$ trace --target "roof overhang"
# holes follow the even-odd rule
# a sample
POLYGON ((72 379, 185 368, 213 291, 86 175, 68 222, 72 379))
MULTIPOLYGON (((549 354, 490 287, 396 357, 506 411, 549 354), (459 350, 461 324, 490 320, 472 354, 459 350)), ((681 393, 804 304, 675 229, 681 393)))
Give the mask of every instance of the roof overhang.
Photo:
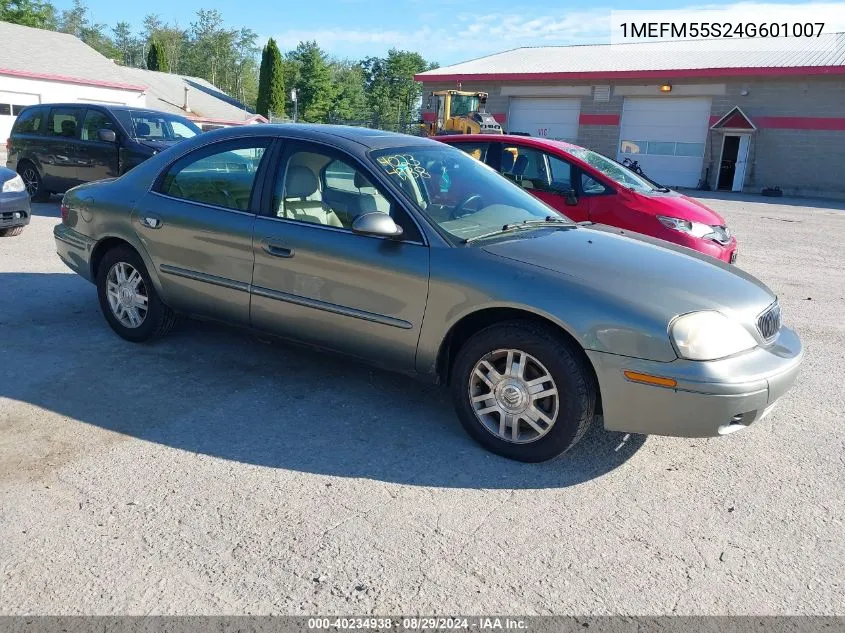
POLYGON ((737 132, 748 133, 757 131, 757 127, 750 118, 742 110, 739 106, 735 106, 730 110, 709 128, 712 130, 727 132, 737 132))
POLYGON ((259 114, 255 114, 246 119, 238 120, 215 118, 204 117, 196 115, 189 115, 188 118, 194 122, 216 124, 231 126, 255 123, 269 123, 269 120, 259 114))
POLYGON ((139 85, 88 79, 54 74, 8 69, 0 67, 0 75, 65 83, 131 91, 140 92, 146 92, 148 87, 139 85))
POLYGON ((548 81, 552 80, 569 81, 592 81, 615 80, 699 78, 732 77, 781 76, 785 77, 806 76, 845 75, 845 65, 836 66, 764 67, 741 67, 694 69, 637 70, 613 71, 514 73, 452 73, 434 74, 424 73, 415 75, 414 80, 425 83, 465 81, 548 81))

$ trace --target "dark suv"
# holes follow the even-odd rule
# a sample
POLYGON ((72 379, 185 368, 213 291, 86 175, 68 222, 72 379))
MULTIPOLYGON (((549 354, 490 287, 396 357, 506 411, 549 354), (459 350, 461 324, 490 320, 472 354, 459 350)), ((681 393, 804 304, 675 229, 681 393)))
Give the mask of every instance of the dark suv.
POLYGON ((7 166, 20 174, 32 199, 44 198, 53 193, 61 193, 79 184, 121 175, 157 152, 182 140, 201 133, 201 129, 186 118, 158 111, 120 106, 77 104, 46 104, 30 106, 21 111, 12 129, 11 135, 6 144, 8 153, 7 166))

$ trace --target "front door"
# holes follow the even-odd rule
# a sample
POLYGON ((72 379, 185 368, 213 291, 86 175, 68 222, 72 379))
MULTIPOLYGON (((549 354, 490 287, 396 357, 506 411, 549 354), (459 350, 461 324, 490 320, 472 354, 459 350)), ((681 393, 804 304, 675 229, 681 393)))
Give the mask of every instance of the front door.
POLYGON ((741 136, 731 135, 726 135, 723 140, 719 174, 717 186, 718 190, 733 190, 733 185, 736 174, 736 166, 739 153, 740 140, 741 136))
POLYGON ((746 134, 740 136, 737 159, 735 167, 735 171, 732 186, 732 191, 742 191, 744 185, 747 166, 750 140, 750 136, 746 134))
POLYGON ((206 145, 175 161, 155 183, 152 191, 139 200, 132 213, 132 224, 151 260, 161 282, 165 301, 177 310, 208 316, 229 322, 246 325, 249 320, 249 288, 254 264, 252 238, 255 212, 264 166, 263 158, 271 144, 271 139, 252 137, 206 145))
POLYGON ((391 196, 386 195, 369 172, 349 156, 320 145, 305 143, 291 143, 281 160, 272 195, 265 198, 267 205, 255 222, 254 241, 255 267, 252 281, 250 317, 253 327, 358 357, 395 369, 412 370, 428 291, 429 251, 412 220, 391 196), (402 240, 364 236, 351 232, 351 224, 359 214, 388 211, 405 232, 402 240), (343 197, 330 190, 345 187, 343 197))
POLYGON ((78 179, 83 182, 89 182, 119 176, 119 167, 118 163, 119 151, 117 142, 106 142, 99 140, 98 131, 102 129, 114 131, 116 135, 120 134, 119 129, 109 115, 102 111, 95 109, 88 109, 82 126, 80 140, 80 152, 78 168, 78 179))

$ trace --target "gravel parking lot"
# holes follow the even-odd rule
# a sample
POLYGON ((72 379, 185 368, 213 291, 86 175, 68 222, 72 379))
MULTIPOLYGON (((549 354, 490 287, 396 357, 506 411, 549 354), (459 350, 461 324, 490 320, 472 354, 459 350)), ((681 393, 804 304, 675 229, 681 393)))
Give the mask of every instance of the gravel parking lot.
POLYGON ((182 322, 171 336, 152 346, 134 346, 112 334, 98 310, 95 287, 67 271, 55 254, 51 227, 58 222, 58 203, 36 205, 33 221, 20 237, 0 239, 0 603, 2 614, 329 614, 490 614, 845 614, 845 530, 841 505, 845 494, 845 204, 711 194, 706 201, 725 215, 739 238, 739 265, 768 283, 781 298, 786 322, 798 328, 808 352, 798 383, 769 417, 744 432, 713 440, 630 437, 593 428, 570 456, 537 466, 511 462, 487 453, 462 433, 445 390, 290 345, 262 342, 244 332, 206 323, 182 322))

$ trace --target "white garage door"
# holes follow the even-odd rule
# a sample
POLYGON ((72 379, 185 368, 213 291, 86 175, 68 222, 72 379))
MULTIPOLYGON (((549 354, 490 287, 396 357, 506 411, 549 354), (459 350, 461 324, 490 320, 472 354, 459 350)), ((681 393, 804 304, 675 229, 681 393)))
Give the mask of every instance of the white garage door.
POLYGON ((629 158, 638 161, 644 172, 648 177, 664 185, 676 187, 696 187, 700 179, 706 141, 708 132, 711 103, 710 98, 686 98, 667 97, 663 98, 625 98, 621 126, 618 160, 629 158))
POLYGON ((544 137, 559 140, 573 141, 577 140, 580 109, 580 99, 532 98, 519 98, 511 97, 510 102, 507 123, 507 129, 509 133, 517 132, 526 133, 532 136, 544 137))
POLYGON ((0 91, 0 144, 5 145, 5 141, 9 137, 13 123, 21 109, 25 106, 39 103, 40 99, 39 95, 35 94, 12 92, 6 92, 0 91))

